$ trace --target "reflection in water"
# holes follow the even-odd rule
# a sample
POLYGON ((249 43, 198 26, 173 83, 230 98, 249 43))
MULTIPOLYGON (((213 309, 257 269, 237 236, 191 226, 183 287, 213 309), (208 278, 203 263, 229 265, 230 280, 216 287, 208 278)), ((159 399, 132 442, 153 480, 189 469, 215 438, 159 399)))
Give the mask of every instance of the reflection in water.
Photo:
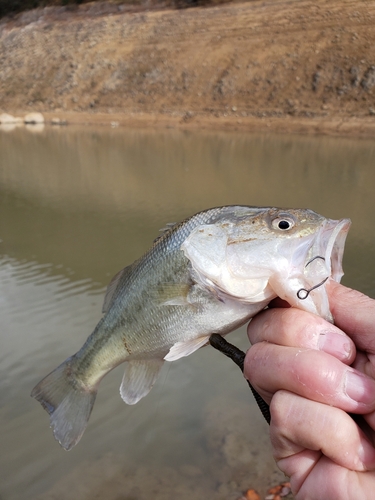
MULTIPOLYGON (((103 380, 88 429, 79 445, 68 454, 58 447, 48 428, 48 417, 28 394, 38 380, 81 346, 100 317, 102 297, 110 277, 145 251, 166 222, 175 221, 211 205, 241 204, 309 207, 331 218, 352 217, 353 224, 348 237, 344 262, 345 282, 375 297, 375 265, 371 259, 375 249, 373 225, 375 147, 372 142, 322 138, 259 136, 162 131, 68 128, 61 130, 47 128, 37 135, 18 129, 10 133, 0 132, 0 315, 1 319, 0 384, 0 429, 4 452, 0 460, 0 498, 5 499, 34 498, 73 498, 127 498, 142 499, 157 491, 158 498, 236 498, 247 486, 261 488, 279 479, 271 458, 266 434, 267 428, 235 366, 208 347, 188 358, 168 365, 150 395, 134 407, 126 407, 118 394, 122 369, 117 369, 103 380)), ((244 329, 232 335, 233 342, 247 349, 244 329)))

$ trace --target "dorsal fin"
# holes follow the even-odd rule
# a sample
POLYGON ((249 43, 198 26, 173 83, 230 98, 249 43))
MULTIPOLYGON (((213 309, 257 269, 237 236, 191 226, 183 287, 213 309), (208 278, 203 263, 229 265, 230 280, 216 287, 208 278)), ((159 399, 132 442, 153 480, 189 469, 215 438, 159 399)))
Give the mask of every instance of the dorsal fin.
POLYGON ((118 287, 119 283, 123 277, 130 273, 132 266, 131 264, 120 271, 113 277, 108 286, 106 292, 102 309, 102 312, 105 313, 107 312, 112 302, 116 295, 116 291, 118 287))
POLYGON ((172 222, 170 223, 166 223, 164 227, 158 231, 163 233, 170 230, 172 228, 177 224, 176 222, 172 222))
POLYGON ((161 234, 154 239, 154 243, 160 239, 164 234, 173 228, 178 223, 174 222, 171 222, 173 223, 166 223, 166 225, 158 231, 161 233, 161 234))

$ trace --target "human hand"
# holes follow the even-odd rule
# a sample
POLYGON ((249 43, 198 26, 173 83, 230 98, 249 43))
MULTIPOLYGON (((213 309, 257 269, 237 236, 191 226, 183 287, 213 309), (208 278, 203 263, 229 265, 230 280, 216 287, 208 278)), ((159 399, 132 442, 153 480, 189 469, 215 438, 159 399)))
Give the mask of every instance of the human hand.
POLYGON ((335 319, 335 326, 316 316, 294 308, 273 308, 260 313, 250 322, 248 333, 252 346, 246 355, 244 372, 246 377, 265 400, 270 403, 271 419, 270 434, 275 459, 279 467, 291 480, 292 489, 297 499, 336 500, 370 499, 374 497, 375 475, 375 301, 355 291, 332 282, 328 286, 331 310, 335 319), (346 412, 358 414, 358 425, 346 412))

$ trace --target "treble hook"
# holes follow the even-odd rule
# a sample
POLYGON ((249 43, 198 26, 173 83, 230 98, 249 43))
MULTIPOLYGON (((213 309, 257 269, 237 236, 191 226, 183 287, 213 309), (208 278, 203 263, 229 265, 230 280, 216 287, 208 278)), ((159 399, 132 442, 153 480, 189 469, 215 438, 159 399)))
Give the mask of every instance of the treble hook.
MULTIPOLYGON (((329 277, 327 277, 318 284, 309 289, 302 288, 298 290, 297 295, 297 297, 301 300, 305 300, 313 290, 321 286, 327 281, 329 277)), ((321 256, 315 256, 306 263, 305 267, 306 267, 312 262, 317 259, 321 259, 325 262, 325 258, 321 256)))

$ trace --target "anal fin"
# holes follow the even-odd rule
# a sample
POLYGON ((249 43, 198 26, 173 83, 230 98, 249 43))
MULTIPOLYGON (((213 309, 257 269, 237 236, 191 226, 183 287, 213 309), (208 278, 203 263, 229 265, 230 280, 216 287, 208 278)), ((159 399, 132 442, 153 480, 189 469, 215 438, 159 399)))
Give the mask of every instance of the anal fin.
POLYGON ((162 359, 150 359, 148 360, 134 360, 125 362, 125 370, 120 388, 120 394, 125 403, 130 404, 136 404, 139 400, 147 395, 153 386, 162 367, 164 362, 162 359))
POLYGON ((166 356, 165 355, 164 360, 169 361, 174 361, 182 357, 188 356, 197 350, 208 342, 210 336, 206 336, 200 337, 190 340, 183 342, 178 342, 173 345, 166 356))

